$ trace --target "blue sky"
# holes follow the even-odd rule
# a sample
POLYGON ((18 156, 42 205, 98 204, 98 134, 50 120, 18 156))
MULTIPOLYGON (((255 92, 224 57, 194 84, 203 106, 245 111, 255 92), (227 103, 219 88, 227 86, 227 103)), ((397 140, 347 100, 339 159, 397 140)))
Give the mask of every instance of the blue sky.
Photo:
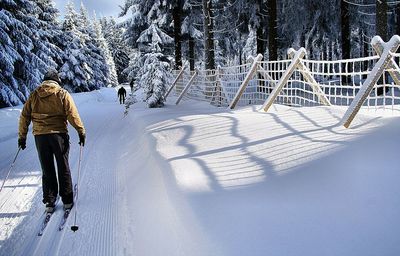
MULTIPOLYGON (((112 16, 117 17, 120 12, 120 8, 119 5, 123 5, 125 1, 126 0, 74 0, 75 9, 78 11, 82 2, 86 7, 90 15, 92 15, 94 10, 95 12, 96 10, 97 17, 108 16, 112 16)), ((63 19, 65 6, 67 5, 68 1, 64 0, 54 0, 56 6, 60 11, 61 17, 63 19)))

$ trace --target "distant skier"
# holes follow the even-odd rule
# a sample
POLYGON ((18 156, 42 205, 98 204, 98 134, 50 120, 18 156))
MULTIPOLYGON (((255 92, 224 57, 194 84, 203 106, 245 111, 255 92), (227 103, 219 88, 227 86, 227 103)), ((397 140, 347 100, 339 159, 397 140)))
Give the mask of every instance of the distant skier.
POLYGON ((43 83, 33 91, 26 102, 21 113, 19 123, 19 132, 18 145, 23 151, 26 147, 26 139, 29 125, 32 120, 33 126, 33 133, 38 154, 42 170, 42 179, 43 201, 46 205, 46 211, 50 213, 54 211, 58 191, 64 205, 64 209, 71 209, 73 206, 73 188, 71 174, 68 159, 70 146, 67 125, 67 121, 76 129, 79 135, 79 144, 84 146, 85 142, 85 130, 74 102, 70 94, 65 90, 60 87, 61 82, 56 69, 51 69, 45 74, 43 83), (54 164, 55 157, 57 164, 57 174, 54 164))
POLYGON ((122 87, 118 90, 118 95, 120 103, 120 104, 124 104, 125 103, 126 91, 124 88, 125 87, 120 86, 122 87))
POLYGON ((133 89, 135 80, 133 77, 130 83, 131 93, 133 93, 133 89))

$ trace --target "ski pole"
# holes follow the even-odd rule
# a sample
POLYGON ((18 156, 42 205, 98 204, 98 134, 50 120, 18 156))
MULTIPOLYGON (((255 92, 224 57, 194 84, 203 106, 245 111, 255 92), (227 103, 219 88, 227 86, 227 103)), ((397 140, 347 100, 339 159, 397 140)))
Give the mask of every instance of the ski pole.
POLYGON ((80 153, 78 165, 78 177, 77 181, 76 196, 75 208, 74 219, 74 224, 75 225, 71 226, 71 230, 75 232, 79 229, 78 224, 77 226, 76 222, 78 207, 78 195, 79 187, 80 173, 81 161, 82 157, 83 145, 80 145, 80 153))
POLYGON ((21 149, 21 147, 19 147, 15 157, 12 163, 6 176, 4 180, 0 189, 0 193, 1 192, 7 179, 8 179, 8 177, 16 161, 18 155, 21 149))

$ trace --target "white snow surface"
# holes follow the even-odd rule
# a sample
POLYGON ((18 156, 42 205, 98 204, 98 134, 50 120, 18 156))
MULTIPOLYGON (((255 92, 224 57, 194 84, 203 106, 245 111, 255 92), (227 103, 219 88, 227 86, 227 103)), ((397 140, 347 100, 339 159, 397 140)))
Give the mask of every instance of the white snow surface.
MULTIPOLYGON (((44 210, 41 188, 41 171, 32 134, 28 136, 27 148, 20 153, 0 196, 0 255, 136 255, 141 256, 164 255, 269 255, 364 255, 400 255, 400 156, 400 118, 361 114, 357 116, 349 130, 339 124, 346 109, 338 107, 308 107, 296 108, 274 105, 267 114, 260 110, 261 106, 248 106, 230 110, 211 106, 207 103, 187 100, 175 105, 176 98, 170 96, 164 108, 149 109, 143 101, 132 105, 125 117, 124 106, 117 102, 115 88, 105 88, 98 91, 73 95, 87 131, 87 143, 84 147, 77 203, 63 231, 56 230, 62 215, 62 202, 58 207, 42 237, 36 236, 44 210), (70 230, 75 215, 79 230, 75 233, 70 230)), ((22 106, 0 109, 0 183, 4 180, 17 150, 18 120, 22 106)), ((76 131, 70 126, 71 146, 70 157, 73 179, 77 181, 79 149, 76 131)))

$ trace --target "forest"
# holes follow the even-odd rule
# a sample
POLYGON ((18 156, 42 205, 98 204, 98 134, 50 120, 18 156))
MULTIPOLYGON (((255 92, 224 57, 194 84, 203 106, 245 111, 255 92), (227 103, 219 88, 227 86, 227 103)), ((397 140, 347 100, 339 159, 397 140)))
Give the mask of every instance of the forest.
MULTIPOLYGON (((373 55, 370 43, 373 36, 380 35, 385 42, 394 34, 400 35, 400 2, 383 0, 192 0, 126 0, 121 7, 120 17, 124 18, 122 22, 116 22, 115 17, 99 17, 94 13, 88 13, 83 3, 78 9, 70 0, 66 5, 66 12, 62 16, 52 0, 0 0, 0 107, 14 106, 24 103, 29 95, 41 82, 44 74, 48 68, 53 67, 59 71, 63 87, 71 92, 86 92, 135 80, 135 86, 147 88, 148 98, 152 98, 151 93, 162 95, 171 76, 171 71, 187 63, 190 68, 214 69, 218 66, 236 65, 245 62, 250 55, 262 54, 265 60, 285 59, 287 48, 306 47, 308 58, 329 60, 357 58, 373 55)), ((156 100, 153 105, 159 105, 156 100)))

